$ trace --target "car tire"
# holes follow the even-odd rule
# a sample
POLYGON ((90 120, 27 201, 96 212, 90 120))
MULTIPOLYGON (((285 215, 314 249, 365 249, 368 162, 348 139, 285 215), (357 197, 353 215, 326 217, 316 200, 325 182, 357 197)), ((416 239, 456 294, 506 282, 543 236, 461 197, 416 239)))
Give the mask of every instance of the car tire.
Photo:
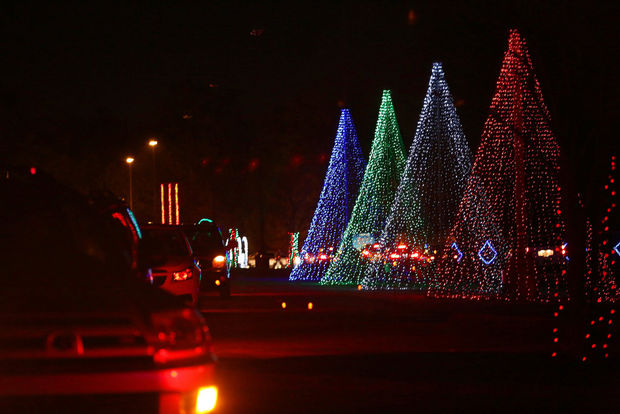
POLYGON ((220 296, 222 298, 229 298, 231 297, 231 293, 230 284, 228 281, 222 285, 219 290, 220 296))

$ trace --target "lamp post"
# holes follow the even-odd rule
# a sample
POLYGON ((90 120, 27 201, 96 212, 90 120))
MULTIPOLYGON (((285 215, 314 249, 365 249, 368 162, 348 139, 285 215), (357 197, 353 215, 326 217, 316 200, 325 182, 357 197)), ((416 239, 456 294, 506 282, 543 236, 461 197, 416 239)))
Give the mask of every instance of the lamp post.
POLYGON ((153 222, 155 222, 158 214, 158 204, 157 189, 158 187, 157 182, 156 165, 156 161, 155 150, 158 143, 157 139, 152 138, 147 142, 152 151, 152 155, 153 173, 152 172, 153 180, 152 186, 153 192, 153 222))
POLYGON ((132 165, 134 161, 134 159, 132 156, 128 156, 125 160, 128 166, 129 176, 129 206, 132 211, 133 211, 133 192, 132 171, 132 165))

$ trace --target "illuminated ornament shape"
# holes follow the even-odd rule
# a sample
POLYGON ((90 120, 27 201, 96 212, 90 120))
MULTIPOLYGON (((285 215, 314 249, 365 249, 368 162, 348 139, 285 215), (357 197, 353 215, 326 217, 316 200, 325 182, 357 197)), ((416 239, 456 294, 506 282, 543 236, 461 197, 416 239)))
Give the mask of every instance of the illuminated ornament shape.
POLYGON ((614 252, 615 250, 616 254, 620 256, 620 242, 618 242, 614 247, 614 252))
POLYGON ((457 264, 444 260, 433 290, 443 296, 476 297, 501 297, 505 299, 546 302, 567 296, 567 284, 564 270, 566 263, 564 256, 538 257, 537 252, 542 249, 559 249, 565 239, 565 223, 562 213, 559 180, 559 146, 550 128, 550 120, 525 42, 516 30, 511 30, 506 51, 487 119, 483 129, 481 140, 454 227, 448 240, 457 241, 465 257, 457 264), (489 240, 498 255, 488 266, 474 260, 478 247, 483 240, 489 240))
POLYGON ((471 154, 446 81, 441 63, 433 63, 428 87, 407 162, 379 242, 383 249, 380 256, 374 259, 366 274, 362 284, 365 289, 427 289, 429 276, 435 272, 434 252, 442 249, 455 217, 471 167, 471 154), (392 267, 383 266, 386 260, 392 261, 392 267), (399 256, 395 261, 391 255, 398 251, 399 256))
POLYGON ((293 281, 297 280, 318 281, 325 275, 334 253, 341 241, 342 235, 346 227, 361 184, 366 164, 349 109, 342 109, 334 145, 320 197, 306 238, 299 256, 299 262, 292 270, 289 279, 293 281))
POLYGON ((358 285, 363 277, 368 264, 367 260, 362 260, 361 251, 355 248, 359 238, 368 239, 377 239, 385 225, 406 162, 404 146, 395 115, 390 92, 384 90, 377 124, 368 163, 355 205, 341 242, 326 274, 321 280, 321 284, 330 285, 358 285))
POLYGON ((478 254, 479 258, 483 261, 484 264, 489 265, 495 260, 497 256, 497 252, 493 247, 491 244, 490 240, 487 240, 479 251, 478 254))
POLYGON ((457 254, 455 257, 455 258, 459 263, 463 256, 463 255, 456 242, 453 242, 451 246, 457 253, 457 254))

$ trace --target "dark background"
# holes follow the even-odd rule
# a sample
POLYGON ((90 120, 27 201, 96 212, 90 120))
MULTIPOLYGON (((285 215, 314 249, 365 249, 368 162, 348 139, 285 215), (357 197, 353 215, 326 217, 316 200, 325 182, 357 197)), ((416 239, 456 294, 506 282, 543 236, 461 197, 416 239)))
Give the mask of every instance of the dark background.
POLYGON ((157 137, 156 161, 158 181, 179 181, 181 190, 181 215, 185 222, 211 216, 225 228, 235 226, 249 236, 251 252, 260 247, 263 232, 265 249, 286 251, 288 230, 305 232, 318 198, 342 106, 350 106, 366 155, 372 140, 382 88, 391 88, 405 146, 410 145, 428 82, 432 62, 441 60, 467 136, 475 152, 497 79, 510 27, 517 27, 526 39, 563 154, 565 175, 583 195, 587 208, 597 210, 599 189, 608 170, 610 152, 618 152, 617 136, 611 125, 616 123, 617 6, 612 2, 556 1, 471 2, 457 1, 364 1, 236 3, 238 2, 176 2, 161 6, 107 2, 92 6, 79 2, 56 4, 13 2, 1 6, 0 154, 2 163, 35 165, 84 192, 110 191, 124 197, 128 192, 127 154, 134 155, 134 205, 139 220, 153 219, 159 200, 153 200, 153 161, 147 138, 157 137))

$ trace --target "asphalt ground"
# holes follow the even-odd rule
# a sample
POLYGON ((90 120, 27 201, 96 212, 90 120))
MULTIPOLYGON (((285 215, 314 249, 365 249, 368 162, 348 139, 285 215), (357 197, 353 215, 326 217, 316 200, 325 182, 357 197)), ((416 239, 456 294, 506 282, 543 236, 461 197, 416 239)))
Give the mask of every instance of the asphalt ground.
POLYGON ((572 328, 569 323, 554 317, 554 305, 435 299, 413 292, 368 292, 350 288, 328 288, 309 283, 290 283, 285 280, 261 277, 237 277, 233 279, 232 297, 226 300, 210 294, 202 296, 200 307, 210 327, 219 361, 218 378, 220 389, 219 413, 276 413, 543 412, 620 412, 620 379, 616 346, 608 348, 610 356, 581 361, 581 348, 553 342, 555 327, 563 332, 572 328), (564 351, 552 359, 554 351, 564 351))

